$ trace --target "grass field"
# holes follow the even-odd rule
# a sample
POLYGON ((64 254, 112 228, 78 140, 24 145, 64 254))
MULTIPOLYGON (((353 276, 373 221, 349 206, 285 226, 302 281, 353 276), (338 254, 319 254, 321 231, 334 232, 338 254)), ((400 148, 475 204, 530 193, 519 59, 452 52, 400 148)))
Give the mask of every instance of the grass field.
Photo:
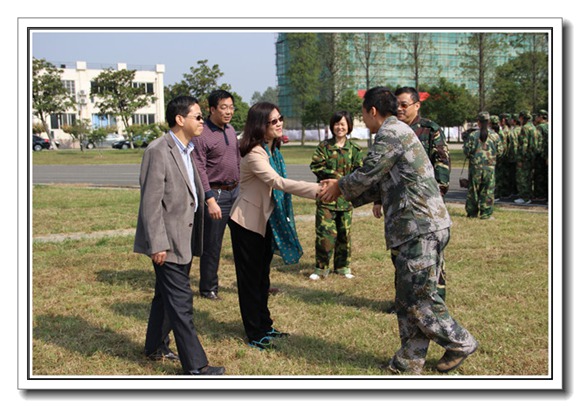
MULTIPOLYGON (((275 256, 271 276, 272 285, 282 289, 281 293, 270 298, 270 306, 276 327, 292 334, 288 339, 278 341, 279 350, 263 352, 247 347, 239 313, 235 275, 229 236, 225 237, 220 270, 221 302, 214 302, 194 297, 194 321, 211 363, 225 366, 229 375, 385 375, 381 367, 397 349, 399 344, 396 316, 385 312, 394 297, 393 270, 384 241, 382 221, 369 216, 369 207, 357 208, 353 224, 353 280, 333 276, 314 283, 307 278, 314 268, 314 204, 306 199, 294 198, 298 232, 305 253, 298 265, 286 266, 275 256)), ((133 237, 89 238, 50 243, 39 241, 32 244, 32 371, 34 375, 171 375, 180 373, 179 363, 148 361, 142 354, 149 309, 155 280, 150 261, 144 256, 132 253, 133 237)), ((452 315, 473 333, 480 343, 480 349, 452 375, 501 376, 536 376, 549 374, 550 312, 548 254, 548 212, 517 211, 497 208, 494 221, 467 219, 461 206, 449 206, 453 222, 451 242, 446 250, 448 281, 448 305, 452 315)), ((33 191, 32 236, 136 227, 139 190, 99 189, 52 186, 34 186, 33 191)), ((431 344, 424 375, 437 375, 434 366, 443 353, 442 347, 431 344)), ((195 260, 190 283, 197 294, 198 268, 195 260)))

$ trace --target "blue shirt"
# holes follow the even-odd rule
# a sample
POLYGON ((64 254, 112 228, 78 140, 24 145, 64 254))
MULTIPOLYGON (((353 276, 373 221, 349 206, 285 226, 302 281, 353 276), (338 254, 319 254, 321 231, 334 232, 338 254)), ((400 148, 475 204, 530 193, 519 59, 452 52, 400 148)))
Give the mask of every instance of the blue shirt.
POLYGON ((182 142, 178 139, 174 133, 170 130, 169 132, 173 138, 179 148, 180 154, 183 161, 187 170, 188 175, 192 189, 195 203, 195 212, 198 206, 198 201, 195 183, 194 180, 194 167, 192 161, 192 153, 194 149, 194 145, 192 141, 189 142, 187 146, 184 146, 182 142))

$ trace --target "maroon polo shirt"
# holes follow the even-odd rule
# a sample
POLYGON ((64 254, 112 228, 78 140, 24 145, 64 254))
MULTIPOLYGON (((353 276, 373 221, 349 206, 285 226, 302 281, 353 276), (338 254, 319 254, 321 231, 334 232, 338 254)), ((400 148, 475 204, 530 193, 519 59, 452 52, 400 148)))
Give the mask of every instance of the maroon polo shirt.
POLYGON ((240 156, 238 140, 233 126, 227 124, 223 130, 217 126, 208 118, 204 121, 204 127, 200 136, 193 138, 194 146, 193 155, 197 166, 204 190, 206 200, 211 197, 216 197, 209 184, 230 184, 235 182, 239 182, 240 166, 240 156))

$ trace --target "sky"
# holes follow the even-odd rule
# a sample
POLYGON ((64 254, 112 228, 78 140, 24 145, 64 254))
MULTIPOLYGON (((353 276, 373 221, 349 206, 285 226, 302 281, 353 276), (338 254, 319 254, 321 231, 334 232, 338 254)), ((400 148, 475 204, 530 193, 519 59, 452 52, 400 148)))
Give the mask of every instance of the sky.
POLYGON ((239 94, 246 103, 250 103, 251 98, 255 91, 262 93, 267 87, 276 87, 275 44, 277 32, 215 32, 173 31, 161 30, 145 32, 115 32, 110 30, 86 31, 39 30, 32 33, 32 56, 39 59, 44 59, 57 65, 64 63, 74 66, 75 61, 84 61, 90 64, 102 64, 108 66, 123 62, 132 65, 154 66, 158 64, 165 64, 164 82, 166 86, 181 81, 184 74, 189 73, 192 66, 198 66, 197 61, 207 59, 209 67, 217 63, 224 74, 218 84, 229 83, 233 91, 239 94))

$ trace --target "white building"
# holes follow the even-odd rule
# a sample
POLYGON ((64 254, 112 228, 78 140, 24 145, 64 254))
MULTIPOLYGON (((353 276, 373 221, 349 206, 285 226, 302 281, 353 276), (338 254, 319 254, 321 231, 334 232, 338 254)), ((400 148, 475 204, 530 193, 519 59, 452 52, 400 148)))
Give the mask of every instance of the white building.
POLYGON ((77 61, 74 67, 63 64, 55 65, 63 71, 61 77, 65 86, 71 94, 76 95, 77 107, 62 114, 51 115, 49 125, 56 140, 60 141, 62 147, 72 146, 73 140, 70 135, 62 131, 61 127, 66 124, 70 124, 74 121, 80 119, 88 119, 95 128, 116 125, 119 134, 124 134, 124 125, 120 117, 106 116, 101 116, 95 105, 95 100, 90 95, 91 83, 104 69, 111 68, 136 70, 134 81, 134 86, 143 86, 147 92, 156 97, 155 103, 139 110, 133 115, 132 124, 144 124, 161 123, 165 121, 164 82, 165 65, 159 64, 152 66, 148 69, 142 66, 136 67, 128 67, 126 63, 119 63, 115 66, 92 66, 83 61, 77 61))

